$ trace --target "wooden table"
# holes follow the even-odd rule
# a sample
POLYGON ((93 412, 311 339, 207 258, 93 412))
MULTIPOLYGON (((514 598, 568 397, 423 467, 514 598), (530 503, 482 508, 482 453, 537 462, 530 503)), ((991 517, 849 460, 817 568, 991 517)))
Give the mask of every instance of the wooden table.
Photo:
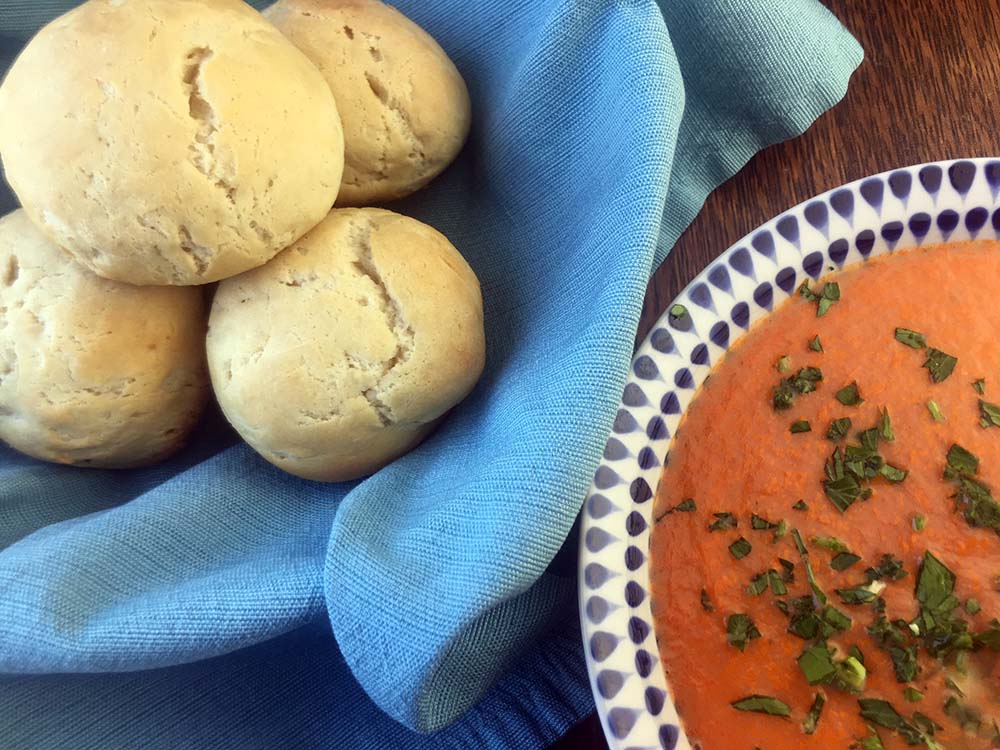
MULTIPOLYGON (((844 183, 891 168, 940 159, 1000 154, 1000 1, 991 0, 823 0, 865 48, 866 60, 853 77, 845 99, 822 117, 801 137, 764 150, 733 178, 716 190, 650 282, 637 335, 640 342, 676 295, 718 254, 763 222, 803 200, 844 183)), ((552 750, 604 750, 608 747, 595 714, 568 733, 552 750)))

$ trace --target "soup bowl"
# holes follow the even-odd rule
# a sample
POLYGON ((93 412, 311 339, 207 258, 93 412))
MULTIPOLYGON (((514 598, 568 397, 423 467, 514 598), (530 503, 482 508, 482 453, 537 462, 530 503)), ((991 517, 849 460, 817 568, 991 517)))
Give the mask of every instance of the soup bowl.
MULTIPOLYGON (((763 224, 720 255, 681 292, 653 328, 635 356, 614 425, 582 511, 579 581, 581 624, 591 684, 601 722, 612 750, 647 748, 668 750, 692 748, 673 702, 662 664, 652 618, 649 555, 654 500, 674 435, 689 406, 711 370, 753 325, 791 296, 805 279, 812 283, 827 273, 902 249, 945 242, 1000 238, 1000 157, 942 161, 901 168, 852 182, 806 201, 763 224)), ((671 607, 670 601, 658 601, 657 607, 671 607)), ((704 470, 724 471, 721 465, 704 470)))

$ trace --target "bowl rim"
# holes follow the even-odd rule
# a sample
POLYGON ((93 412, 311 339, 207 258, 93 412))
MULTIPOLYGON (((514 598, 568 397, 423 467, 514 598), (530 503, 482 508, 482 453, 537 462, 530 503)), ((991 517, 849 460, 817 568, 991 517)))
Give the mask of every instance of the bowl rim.
POLYGON ((600 720, 611 750, 690 749, 668 687, 653 626, 648 555, 654 502, 675 429, 713 366, 731 346, 793 294, 804 278, 813 282, 827 273, 901 249, 973 239, 1000 239, 1000 157, 985 156, 942 160, 892 169, 838 186, 801 202, 755 228, 711 261, 671 302, 635 352, 615 422, 581 512, 578 575, 579 614, 590 683, 600 720))

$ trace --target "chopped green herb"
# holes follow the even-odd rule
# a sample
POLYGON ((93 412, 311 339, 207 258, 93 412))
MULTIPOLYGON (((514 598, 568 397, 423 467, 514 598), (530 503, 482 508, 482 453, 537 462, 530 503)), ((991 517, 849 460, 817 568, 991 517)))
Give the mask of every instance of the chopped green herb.
POLYGON ((860 395, 856 381, 840 389, 835 395, 836 399, 842 404, 846 406, 856 406, 861 404, 864 400, 860 395))
POLYGON ((807 735, 811 735, 815 732, 823 710, 826 700, 822 693, 817 692, 815 695, 811 706, 802 724, 803 731, 807 735))
POLYGON ((752 579, 747 591, 752 596, 759 596, 765 592, 768 588, 770 583, 770 577, 769 572, 765 572, 756 576, 752 579))
POLYGON ((905 470, 900 469, 889 464, 884 464, 880 471, 881 475, 887 479, 890 483, 899 483, 906 479, 908 472, 905 470))
POLYGON ((927 520, 926 516, 918 514, 913 518, 912 525, 913 529, 917 532, 923 532, 926 528, 927 524, 927 520))
POLYGON ((907 687, 904 691, 904 698, 909 702, 914 703, 922 701, 924 697, 923 693, 911 687, 907 687))
POLYGON ((798 663, 810 685, 825 684, 833 685, 842 691, 856 693, 864 689, 868 670, 856 658, 849 656, 837 662, 834 652, 824 644, 820 643, 809 647, 799 656, 798 663))
POLYGON ((934 421, 941 422, 945 420, 945 418, 938 405, 935 400, 929 400, 927 403, 927 407, 934 421))
POLYGON ((911 745, 927 744, 927 733, 917 726, 916 717, 913 722, 907 720, 902 716, 886 701, 879 699, 864 699, 859 699, 860 713, 862 718, 876 725, 899 733, 906 742, 911 745))
POLYGON ((864 655, 860 649, 857 645, 852 645, 849 651, 849 654, 858 660, 862 664, 866 664, 864 655))
POLYGON ((950 690, 956 693, 961 697, 966 697, 966 695, 961 689, 954 681, 952 678, 946 677, 944 680, 945 687, 950 690))
POLYGON ((977 599, 971 598, 966 601, 965 608, 967 613, 971 615, 977 615, 981 610, 981 606, 977 599))
POLYGON ((800 511, 809 511, 809 506, 805 501, 801 499, 795 503, 792 507, 793 510, 800 511))
POLYGON ((669 310, 669 314, 671 318, 675 319, 685 317, 688 313, 688 312, 685 306, 680 304, 674 304, 669 310))
POLYGON ((869 584, 878 581, 885 579, 896 581, 900 580, 908 575, 907 571, 905 570, 903 562, 889 554, 885 554, 881 559, 879 565, 875 567, 867 569, 865 572, 869 584))
POLYGON ((896 327, 895 332, 895 336, 896 340, 914 349, 923 349, 927 347, 926 337, 922 334, 908 329, 896 327))
POLYGON ((874 727, 870 725, 868 727, 870 733, 869 736, 861 740, 860 747, 864 750, 885 750, 880 737, 874 727))
POLYGON ((981 424, 984 428, 992 426, 996 427, 1000 427, 1000 406, 992 404, 980 399, 979 404, 981 412, 981 424))
POLYGON ((745 538, 741 537, 729 546, 729 550, 733 556, 738 560, 745 558, 752 550, 752 545, 745 538))
POLYGON ((694 512, 697 508, 695 501, 691 498, 687 498, 672 509, 675 512, 694 512))
POLYGON ((839 284, 835 282, 830 282, 824 285, 818 305, 817 310, 817 317, 822 317, 828 312, 832 304, 840 300, 840 291, 839 284))
POLYGON ((960 477, 963 475, 974 475, 978 473, 979 465, 979 458, 958 444, 952 444, 947 454, 946 460, 947 464, 944 473, 945 479, 952 479, 960 477))
POLYGON ((890 442, 895 440, 895 435, 893 430, 888 408, 884 408, 880 413, 879 430, 880 435, 883 440, 890 442))
POLYGON ((759 713, 786 718, 790 716, 790 709, 788 705, 774 697, 758 695, 752 695, 740 700, 732 702, 731 706, 736 709, 742 711, 759 713))
POLYGON ((782 568, 781 580, 786 583, 794 583, 795 578, 794 573, 795 564, 790 561, 779 557, 779 563, 782 568))
POLYGON ((850 605, 864 604, 868 604, 874 601, 878 598, 876 593, 866 588, 853 588, 849 589, 837 589, 836 592, 840 597, 843 603, 850 605))
POLYGON ((773 539, 774 543, 776 543, 785 537, 784 536, 787 534, 788 529, 788 525, 787 521, 783 520, 779 522, 774 531, 774 535, 773 539))
POLYGON ((831 481, 824 482, 824 488, 827 496, 841 512, 845 512, 861 494, 861 488, 858 481, 854 476, 846 475, 839 479, 831 481))
POLYGON ((932 348, 928 350, 927 358, 922 366, 929 370, 932 381, 936 383, 942 382, 951 375, 957 363, 957 358, 937 349, 932 348))
POLYGON ((790 427, 790 432, 794 434, 810 432, 811 428, 810 423, 806 420, 799 420, 792 423, 790 427))
POLYGON ((761 638, 761 633, 748 615, 744 614, 733 614, 727 620, 727 642, 742 652, 751 641, 761 638))
POLYGON ((738 528, 738 519, 731 513, 725 512, 712 514, 716 520, 709 525, 709 530, 713 532, 738 528))
POLYGON ((816 352, 823 352, 824 350, 819 336, 818 335, 809 341, 809 349, 816 352))
POLYGON ((845 417, 832 420, 827 432, 827 438, 835 442, 844 439, 848 435, 852 422, 850 418, 845 417))
POLYGON ((981 378, 973 382, 973 387, 979 395, 984 395, 985 391, 985 379, 981 378))
POLYGON ((826 605, 828 601, 827 596, 819 585, 817 581, 808 556, 804 561, 808 579, 815 599, 822 605, 826 605))
POLYGON ((798 289, 799 294, 807 301, 816 301, 820 299, 819 295, 812 291, 809 285, 808 280, 804 280, 798 289))
POLYGON ((752 513, 751 520, 751 527, 755 530, 772 530, 777 528, 778 524, 773 523, 762 517, 752 513))
POLYGON ((808 551, 802 538, 800 533, 797 529, 793 529, 791 533, 797 549, 800 555, 804 556, 808 556, 808 551))
POLYGON ((844 571, 861 561, 862 557, 849 552, 842 552, 834 556, 830 564, 832 569, 839 571, 844 571))
POLYGON ((961 704, 956 697, 950 696, 945 703, 944 708, 944 713, 958 723, 964 732, 972 734, 976 734, 980 731, 983 721, 982 715, 976 708, 961 704))
POLYGON ((813 537, 811 541, 814 545, 827 550, 839 553, 847 552, 849 549, 845 543, 834 537, 813 537))
POLYGON ((807 394, 816 390, 817 384, 823 380, 822 372, 819 368, 811 367, 806 367, 801 369, 794 375, 783 379, 773 390, 772 401, 773 407, 777 410, 786 410, 791 408, 798 396, 807 394))
POLYGON ((776 596, 784 596, 788 594, 788 590, 782 577, 780 574, 773 570, 768 570, 768 579, 772 594, 776 596))
POLYGON ((779 373, 784 373, 790 371, 791 367, 791 358, 785 355, 778 359, 776 364, 776 368, 779 373))

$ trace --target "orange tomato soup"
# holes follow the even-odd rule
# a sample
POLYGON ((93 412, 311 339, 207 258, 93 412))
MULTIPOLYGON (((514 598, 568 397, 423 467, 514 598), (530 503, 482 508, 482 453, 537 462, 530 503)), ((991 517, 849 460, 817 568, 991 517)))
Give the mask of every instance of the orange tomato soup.
POLYGON ((719 362, 680 423, 657 494, 651 545, 653 610, 661 656, 677 707, 693 745, 706 750, 825 750, 914 747, 977 750, 1000 747, 994 722, 1000 722, 1000 507, 1000 410, 1000 332, 1000 241, 975 241, 896 252, 823 279, 761 321, 719 362), (824 303, 825 314, 818 315, 826 282, 837 282, 841 298, 824 303))

